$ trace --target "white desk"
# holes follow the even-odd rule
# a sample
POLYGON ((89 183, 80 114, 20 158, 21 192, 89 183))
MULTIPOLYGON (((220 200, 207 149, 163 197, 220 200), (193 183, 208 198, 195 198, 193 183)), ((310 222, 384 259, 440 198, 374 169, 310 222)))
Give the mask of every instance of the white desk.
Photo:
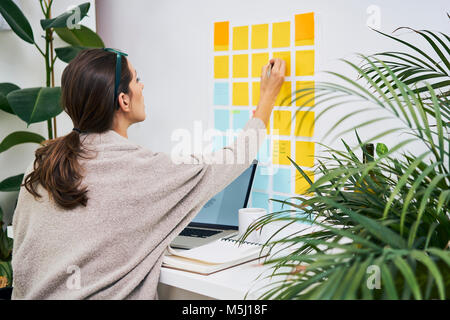
MULTIPOLYGON (((159 299, 190 299, 194 300, 201 299, 233 299, 238 300, 247 299, 252 300, 256 299, 269 290, 267 286, 285 278, 280 277, 274 278, 267 278, 273 270, 270 266, 258 264, 258 261, 252 261, 245 264, 230 268, 207 276, 193 273, 166 268, 161 268, 160 282, 158 288, 159 299)), ((295 224, 282 231, 277 237, 281 237, 299 230, 300 226, 295 224)), ((271 235, 273 230, 276 230, 281 226, 274 223, 271 230, 269 229, 266 236, 271 235)), ((264 241, 265 237, 260 240, 264 241)), ((307 232, 311 232, 310 228, 307 232)))

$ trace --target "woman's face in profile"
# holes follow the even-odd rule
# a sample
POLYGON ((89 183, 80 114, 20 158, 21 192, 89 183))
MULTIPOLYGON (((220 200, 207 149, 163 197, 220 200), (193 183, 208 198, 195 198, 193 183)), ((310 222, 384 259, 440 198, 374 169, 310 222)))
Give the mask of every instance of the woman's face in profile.
POLYGON ((129 59, 127 59, 129 68, 131 72, 133 77, 129 85, 129 88, 131 92, 131 113, 130 117, 133 123, 144 121, 146 117, 143 93, 144 85, 142 82, 140 82, 136 71, 132 65, 129 59))

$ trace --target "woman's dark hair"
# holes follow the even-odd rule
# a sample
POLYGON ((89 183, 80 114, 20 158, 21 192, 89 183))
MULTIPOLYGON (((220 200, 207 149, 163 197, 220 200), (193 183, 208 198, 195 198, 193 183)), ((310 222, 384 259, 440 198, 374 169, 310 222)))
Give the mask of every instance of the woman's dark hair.
MULTIPOLYGON (((62 95, 61 104, 72 120, 75 128, 87 133, 102 133, 112 128, 114 114, 118 106, 118 101, 114 101, 116 54, 99 49, 88 49, 80 52, 68 65, 63 72, 61 82, 62 95)), ((36 150, 33 170, 25 179, 23 185, 34 197, 42 197, 37 191, 38 184, 48 191, 50 197, 62 208, 71 209, 81 205, 86 207, 88 199, 86 187, 80 187, 83 176, 81 167, 78 161, 79 157, 87 158, 80 139, 80 133, 73 130, 67 135, 51 140, 47 140, 42 147, 36 150)), ((133 78, 125 56, 121 58, 121 77, 118 92, 129 93, 129 84, 133 78)))

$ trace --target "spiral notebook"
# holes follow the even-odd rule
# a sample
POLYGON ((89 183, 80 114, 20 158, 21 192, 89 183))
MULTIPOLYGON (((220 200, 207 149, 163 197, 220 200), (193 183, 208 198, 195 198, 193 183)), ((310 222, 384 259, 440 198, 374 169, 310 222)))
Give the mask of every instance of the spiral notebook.
POLYGON ((163 267, 192 272, 200 274, 207 275, 267 256, 269 250, 260 244, 251 242, 241 242, 234 239, 226 238, 222 238, 201 246, 188 250, 178 250, 168 247, 168 253, 163 259, 163 267))

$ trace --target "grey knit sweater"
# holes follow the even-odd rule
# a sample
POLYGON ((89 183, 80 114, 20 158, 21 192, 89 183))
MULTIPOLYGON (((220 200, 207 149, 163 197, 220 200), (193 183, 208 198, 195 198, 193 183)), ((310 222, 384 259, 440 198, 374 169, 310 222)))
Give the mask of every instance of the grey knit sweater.
MULTIPOLYGON (((191 221, 206 202, 235 179, 250 165, 266 135, 265 125, 261 119, 251 118, 232 144, 209 155, 190 155, 180 164, 164 153, 154 152, 135 144, 112 130, 101 134, 80 135, 84 145, 95 152, 96 158, 89 160, 79 160, 84 170, 83 185, 88 186, 88 206, 69 210, 60 209, 48 196, 43 186, 38 186, 38 191, 43 197, 37 200, 22 186, 13 219, 14 241, 12 265, 13 269, 13 299, 157 299, 157 288, 163 256, 166 248, 182 229, 191 221), (256 146, 253 141, 249 137, 256 137, 256 146)), ((30 164, 26 174, 33 168, 30 164)))

